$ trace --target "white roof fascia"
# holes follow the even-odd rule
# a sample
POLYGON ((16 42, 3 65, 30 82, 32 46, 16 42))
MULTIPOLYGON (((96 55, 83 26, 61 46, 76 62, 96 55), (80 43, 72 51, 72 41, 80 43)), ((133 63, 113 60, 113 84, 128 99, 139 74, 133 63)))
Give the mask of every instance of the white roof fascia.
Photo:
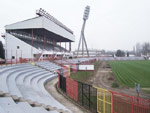
POLYGON ((23 21, 8 25, 5 26, 5 29, 8 30, 23 29, 32 29, 32 28, 34 29, 39 28, 43 28, 58 35, 70 40, 74 42, 75 40, 75 36, 63 28, 56 24, 50 20, 43 16, 38 16, 40 17, 37 17, 23 21))

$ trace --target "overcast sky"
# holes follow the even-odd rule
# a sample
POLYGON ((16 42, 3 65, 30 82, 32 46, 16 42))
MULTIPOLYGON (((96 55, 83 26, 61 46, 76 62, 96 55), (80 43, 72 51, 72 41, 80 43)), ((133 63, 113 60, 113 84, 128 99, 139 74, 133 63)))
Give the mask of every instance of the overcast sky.
POLYGON ((74 31, 76 41, 74 45, 73 44, 73 49, 76 49, 78 44, 82 24, 83 20, 82 20, 84 9, 86 5, 91 5, 91 10, 89 18, 87 22, 85 31, 85 35, 87 42, 89 48, 97 49, 114 50, 120 49, 127 50, 132 50, 134 45, 138 42, 142 43, 145 42, 150 42, 150 0, 0 0, 0 33, 4 33, 4 27, 5 25, 24 20, 36 16, 35 13, 36 9, 42 8, 44 9, 74 31))

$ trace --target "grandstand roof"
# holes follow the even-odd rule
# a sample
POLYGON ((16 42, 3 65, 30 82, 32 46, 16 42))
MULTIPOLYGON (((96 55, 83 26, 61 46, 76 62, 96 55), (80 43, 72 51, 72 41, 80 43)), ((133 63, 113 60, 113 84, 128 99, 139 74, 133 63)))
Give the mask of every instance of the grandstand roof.
POLYGON ((44 16, 40 16, 36 17, 29 19, 23 21, 8 25, 5 26, 6 31, 10 31, 17 30, 23 31, 28 33, 32 33, 31 32, 33 28, 34 34, 34 35, 43 36, 47 35, 46 36, 46 37, 54 39, 59 42, 74 42, 75 40, 75 38, 72 31, 71 30, 67 30, 65 25, 65 27, 64 27, 58 24, 57 24, 44 16))

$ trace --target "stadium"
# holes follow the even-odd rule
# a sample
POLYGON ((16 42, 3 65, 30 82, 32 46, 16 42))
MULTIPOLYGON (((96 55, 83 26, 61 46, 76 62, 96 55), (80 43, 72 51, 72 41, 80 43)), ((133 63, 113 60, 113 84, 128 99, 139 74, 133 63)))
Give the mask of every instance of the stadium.
POLYGON ((7 60, 8 58, 7 62, 13 61, 17 59, 19 61, 17 62, 25 61, 30 59, 38 61, 38 60, 43 59, 49 59, 53 57, 60 57, 64 55, 68 56, 72 56, 71 49, 71 42, 74 42, 75 40, 73 33, 73 31, 68 28, 55 18, 49 14, 44 11, 43 9, 40 9, 36 11, 37 17, 26 20, 9 25, 6 25, 5 28, 6 32, 5 36, 6 44, 6 51, 5 55, 7 60), (65 48, 61 46, 61 43, 65 43, 65 48), (69 44, 69 48, 67 50, 66 45, 69 44))
MULTIPOLYGON (((92 56, 76 56, 78 53, 73 54, 71 43, 76 41, 73 31, 41 8, 36 11, 36 17, 25 20, 8 25, 5 26, 6 33, 2 36, 5 38, 5 64, 0 65, 0 113, 74 113, 150 113, 150 104, 149 93, 146 94, 140 91, 140 87, 144 89, 149 89, 150 72, 148 66, 150 66, 149 62, 143 57, 113 57, 109 55, 104 56, 100 56, 101 51, 89 51, 92 56), (57 93, 53 93, 54 90, 50 89, 52 87, 55 89, 57 93), (55 86, 51 85, 53 81, 55 81, 55 86), (135 84, 136 91, 134 91, 134 86, 135 84), (68 106, 65 102, 70 104, 68 106)), ((81 52, 85 50, 79 51, 80 55, 84 55, 81 52)))

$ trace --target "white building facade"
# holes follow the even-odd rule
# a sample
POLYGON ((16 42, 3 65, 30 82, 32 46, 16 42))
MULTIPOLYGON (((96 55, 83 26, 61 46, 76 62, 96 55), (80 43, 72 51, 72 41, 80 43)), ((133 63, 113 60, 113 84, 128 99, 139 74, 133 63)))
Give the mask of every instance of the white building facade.
POLYGON ((70 53, 71 49, 71 42, 75 42, 75 38, 73 33, 71 30, 61 23, 56 19, 54 17, 50 16, 50 18, 44 15, 40 15, 40 16, 12 24, 5 26, 6 33, 5 36, 5 57, 7 60, 18 59, 26 59, 40 57, 45 55, 42 54, 47 53, 45 56, 47 56, 60 53, 64 54, 65 52, 66 54, 70 53), (65 48, 61 46, 61 43, 69 44, 69 49, 65 48))

